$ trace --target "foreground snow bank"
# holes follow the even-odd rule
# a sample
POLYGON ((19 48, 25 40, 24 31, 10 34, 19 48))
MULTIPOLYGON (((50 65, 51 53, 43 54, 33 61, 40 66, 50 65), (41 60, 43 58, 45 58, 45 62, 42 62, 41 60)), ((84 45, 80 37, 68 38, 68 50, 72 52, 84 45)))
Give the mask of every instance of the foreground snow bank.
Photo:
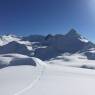
POLYGON ((31 87, 34 85, 35 80, 38 80, 40 78, 42 70, 42 68, 38 66, 39 67, 29 66, 11 66, 13 67, 9 67, 2 69, 0 69, 0 94, 3 95, 20 95, 23 91, 24 93, 23 89, 26 90, 27 90, 28 86, 31 87))
POLYGON ((33 87, 39 80, 43 73, 45 66, 46 66, 45 63, 40 60, 40 59, 32 57, 33 58, 29 58, 28 56, 16 54, 7 54, 5 55, 0 55, 0 60, 2 60, 2 64, 4 64, 8 66, 8 67, 1 69, 0 70, 0 94, 3 95, 20 95, 27 91, 29 89, 33 88, 33 87), (33 65, 37 64, 36 65, 36 66, 33 65), (13 66, 10 66, 11 65, 13 66), (18 65, 20 66, 17 66, 18 65))
MULTIPOLYGON (((61 63, 53 64, 47 64, 47 66, 44 66, 45 63, 40 60, 36 58, 34 58, 34 62, 35 61, 40 65, 34 66, 28 66, 30 65, 24 66, 14 66, 1 69, 0 70, 0 94, 3 95, 95 95, 95 75, 95 70, 86 69, 80 68, 76 68, 71 66, 67 67, 67 65, 61 65, 61 63)), ((13 54, 12 56, 14 56, 13 54)), ((71 60, 70 62, 72 62, 71 60)), ((79 62, 78 64, 80 64, 79 62)))
POLYGON ((95 95, 95 70, 84 69, 82 68, 69 67, 61 66, 57 64, 48 64, 46 67, 46 68, 42 76, 39 81, 34 87, 23 93, 20 95, 95 95))
POLYGON ((44 64, 41 60, 34 57, 30 57, 25 55, 17 54, 4 54, 0 55, 0 68, 7 67, 8 66, 12 66, 25 65, 29 65, 36 66, 43 63, 44 64))

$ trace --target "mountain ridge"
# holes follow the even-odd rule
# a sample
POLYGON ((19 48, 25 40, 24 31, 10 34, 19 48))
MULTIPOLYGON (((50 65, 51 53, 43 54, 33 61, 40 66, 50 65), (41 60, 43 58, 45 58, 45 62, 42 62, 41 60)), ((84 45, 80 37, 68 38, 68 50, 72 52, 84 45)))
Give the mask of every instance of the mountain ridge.
MULTIPOLYGON (((95 48, 95 44, 87 39, 79 33, 74 29, 71 29, 69 32, 63 35, 64 34, 54 34, 56 35, 48 34, 47 36, 39 35, 32 35, 25 37, 19 37, 10 35, 4 36, 0 36, 0 38, 4 38, 2 39, 0 39, 1 42, 6 44, 0 44, 1 47, 4 48, 5 48, 6 53, 12 53, 11 50, 14 50, 12 46, 10 52, 5 46, 7 45, 9 48, 8 43, 10 46, 10 43, 14 42, 14 41, 18 43, 20 46, 25 47, 23 46, 31 48, 31 50, 27 50, 30 54, 29 56, 34 56, 39 58, 43 60, 48 60, 57 56, 64 53, 68 53, 66 52, 73 54, 78 52, 79 53, 85 53, 83 54, 89 58, 87 59, 91 59, 95 60, 95 53, 92 53, 92 48, 95 48), (32 53, 32 55, 31 54, 32 53)), ((3 53, 1 48, 0 47, 0 51, 3 53)), ((25 52, 22 54, 28 55, 25 52)), ((16 52, 19 53, 21 52, 16 52)))

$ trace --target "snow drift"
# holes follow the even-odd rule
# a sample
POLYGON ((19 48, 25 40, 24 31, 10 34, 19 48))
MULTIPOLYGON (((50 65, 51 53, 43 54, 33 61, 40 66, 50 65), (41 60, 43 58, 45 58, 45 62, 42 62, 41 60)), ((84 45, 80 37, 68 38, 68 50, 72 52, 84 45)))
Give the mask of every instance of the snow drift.
POLYGON ((30 57, 25 55, 19 54, 4 54, 0 55, 0 68, 2 68, 10 66, 14 66, 27 65, 33 66, 42 65, 40 63, 41 61, 41 63, 45 64, 39 59, 34 57, 30 57), (39 61, 40 61, 40 62, 39 62, 39 61))

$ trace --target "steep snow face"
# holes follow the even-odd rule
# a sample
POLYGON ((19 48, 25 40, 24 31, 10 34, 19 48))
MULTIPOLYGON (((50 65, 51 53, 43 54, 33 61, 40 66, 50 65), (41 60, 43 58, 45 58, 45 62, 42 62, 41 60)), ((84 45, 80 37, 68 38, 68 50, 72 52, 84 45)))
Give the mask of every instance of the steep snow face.
POLYGON ((0 36, 0 46, 7 44, 10 42, 15 41, 19 41, 17 42, 21 41, 22 37, 18 37, 14 35, 2 35, 4 36, 0 36))
POLYGON ((4 35, 0 37, 0 46, 7 44, 10 42, 15 41, 19 41, 20 39, 20 38, 13 35, 4 35))
POLYGON ((87 43, 89 42, 87 39, 81 36, 82 37, 78 39, 81 41, 87 43))
POLYGON ((7 44, 13 41, 15 41, 21 44, 27 45, 25 46, 30 50, 32 50, 32 47, 31 42, 22 40, 22 37, 18 37, 14 35, 4 35, 0 37, 0 46, 2 46, 7 44))

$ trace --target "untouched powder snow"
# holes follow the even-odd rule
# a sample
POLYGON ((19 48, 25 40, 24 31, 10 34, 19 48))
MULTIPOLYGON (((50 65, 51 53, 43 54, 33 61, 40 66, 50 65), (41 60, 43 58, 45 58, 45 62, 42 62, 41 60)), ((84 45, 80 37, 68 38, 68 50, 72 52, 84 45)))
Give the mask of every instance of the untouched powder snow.
MULTIPOLYGON (((0 94, 3 95, 20 95, 24 93, 25 92, 27 92, 27 90, 32 88, 37 82, 37 80, 38 82, 40 78, 43 73, 44 69, 46 65, 44 65, 45 63, 38 59, 33 57, 33 59, 36 63, 37 65, 36 67, 34 66, 25 65, 21 66, 11 66, 1 69, 0 70, 0 94)), ((23 57, 22 55, 19 57, 23 57)))
POLYGON ((49 64, 45 66, 44 67, 43 62, 41 63, 42 62, 38 60, 36 61, 39 61, 40 65, 38 65, 38 67, 29 66, 25 66, 9 67, 5 68, 0 70, 0 94, 3 95, 95 95, 95 89, 94 91, 95 85, 95 70, 86 69, 80 68, 70 67, 62 66, 58 64, 49 64))
POLYGON ((36 80, 40 78, 41 73, 41 69, 36 67, 30 66, 18 66, 16 67, 8 67, 1 70, 0 71, 0 94, 3 95, 19 95, 20 92, 20 95, 22 91, 23 93, 23 89, 25 89, 36 80))
MULTIPOLYGON (((31 58, 36 62, 37 66, 22 65, 20 66, 11 66, 1 69, 0 70, 0 95, 95 95, 95 70, 93 69, 88 69, 80 68, 80 66, 83 66, 83 63, 87 64, 87 66, 93 66, 94 68, 94 61, 88 60, 87 59, 85 56, 77 54, 72 55, 68 54, 63 54, 65 55, 58 56, 58 57, 47 62, 48 63, 46 66, 45 62, 44 62, 37 58, 33 57, 31 58)), ((3 57, 6 58, 7 58, 7 56, 9 61, 12 60, 8 58, 12 58, 28 58, 28 56, 17 54, 2 54, 4 55, 0 55, 2 58, 1 59, 6 62, 8 62, 4 59, 2 59, 3 57)))
POLYGON ((68 67, 64 67, 57 65, 53 64, 49 64, 51 65, 48 65, 43 73, 43 74, 40 79, 34 86, 33 88, 27 89, 29 90, 19 95, 95 95, 95 89, 94 91, 95 85, 95 71, 93 70, 84 69, 80 68, 68 67))

